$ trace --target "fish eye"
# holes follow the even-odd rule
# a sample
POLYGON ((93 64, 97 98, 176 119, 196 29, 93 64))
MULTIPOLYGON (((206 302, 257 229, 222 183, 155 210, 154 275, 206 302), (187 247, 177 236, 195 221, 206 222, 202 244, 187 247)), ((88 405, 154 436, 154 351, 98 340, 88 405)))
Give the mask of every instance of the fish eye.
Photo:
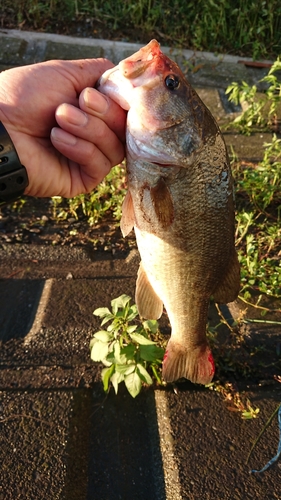
POLYGON ((169 90, 173 90, 179 87, 180 82, 179 78, 175 75, 174 74, 170 74, 165 78, 165 82, 166 86, 169 90))

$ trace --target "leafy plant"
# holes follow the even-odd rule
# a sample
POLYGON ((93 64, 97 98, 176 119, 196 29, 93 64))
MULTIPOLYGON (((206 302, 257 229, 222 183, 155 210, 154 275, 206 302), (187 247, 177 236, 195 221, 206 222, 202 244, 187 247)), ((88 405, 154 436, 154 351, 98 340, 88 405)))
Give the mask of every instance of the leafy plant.
POLYGON ((102 319, 101 326, 110 322, 106 330, 101 330, 95 333, 90 343, 91 355, 91 360, 103 363, 105 367, 102 371, 102 378, 104 390, 108 392, 110 381, 112 384, 117 395, 119 383, 124 382, 130 394, 135 398, 139 393, 143 384, 148 385, 153 384, 153 375, 159 384, 161 384, 161 380, 159 372, 159 367, 162 362, 164 354, 164 349, 158 346, 152 338, 159 339, 158 322, 155 320, 144 321, 142 322, 137 320, 138 313, 136 305, 130 305, 131 298, 126 295, 123 295, 111 301, 112 311, 105 307, 96 309, 93 313, 102 319), (132 324, 134 320, 137 324, 132 324))
POLYGON ((123 164, 121 164, 114 167, 103 181, 89 194, 82 194, 67 200, 57 196, 52 198, 53 204, 53 214, 55 218, 64 220, 71 216, 77 219, 81 213, 88 218, 88 221, 90 225, 96 224, 102 217, 110 211, 117 222, 121 219, 121 210, 122 202, 124 198, 126 190, 125 188, 126 184, 125 168, 123 164))
POLYGON ((273 135, 272 142, 264 144, 264 155, 262 160, 257 164, 239 164, 233 169, 236 183, 237 194, 247 202, 247 198, 253 206, 256 212, 266 212, 269 207, 277 207, 281 205, 281 139, 277 139, 276 135, 273 135))
POLYGON ((281 246, 281 221, 280 217, 281 199, 281 140, 274 136, 272 142, 265 145, 263 160, 258 164, 250 164, 236 163, 233 168, 233 172, 236 183, 236 191, 237 209, 236 218, 237 222, 236 235, 236 242, 239 260, 241 264, 241 280, 243 287, 241 293, 245 299, 249 299, 253 290, 264 294, 277 297, 281 297, 281 268, 280 264, 281 246))
MULTIPOLYGON (((240 296, 247 300, 251 298, 252 292, 277 297, 281 297, 281 268, 280 264, 281 246, 281 145, 281 141, 274 133, 272 141, 264 145, 263 159, 258 163, 244 163, 235 158, 233 162, 232 168, 236 186, 237 218, 236 242, 241 269, 241 279, 243 287, 240 296)), ((278 79, 278 73, 281 69, 281 61, 279 57, 265 77, 260 81, 268 84, 268 88, 262 96, 258 98, 256 86, 250 86, 244 82, 240 85, 234 83, 226 89, 230 100, 236 103, 240 102, 244 103, 245 110, 230 125, 237 127, 241 133, 249 134, 258 129, 271 130, 273 121, 277 121, 277 112, 280 112, 281 100, 281 83, 278 79)))
POLYGON ((229 100, 236 105, 240 103, 246 105, 246 109, 231 123, 241 132, 248 135, 257 129, 264 130, 270 126, 275 119, 277 108, 281 101, 281 83, 278 79, 276 73, 281 70, 281 61, 279 56, 265 77, 260 80, 260 82, 267 83, 268 87, 264 94, 258 96, 256 85, 251 86, 244 81, 243 81, 241 85, 235 82, 228 86, 225 93, 229 95, 229 100))

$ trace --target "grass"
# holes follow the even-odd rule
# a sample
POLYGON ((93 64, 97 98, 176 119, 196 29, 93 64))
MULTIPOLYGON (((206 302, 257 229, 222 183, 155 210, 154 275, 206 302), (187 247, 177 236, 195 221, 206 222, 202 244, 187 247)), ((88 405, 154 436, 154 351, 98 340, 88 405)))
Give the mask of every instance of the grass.
POLYGON ((3 26, 52 32, 118 39, 146 43, 154 36, 161 42, 172 46, 251 56, 255 58, 268 57, 275 58, 281 51, 281 5, 279 0, 243 0, 199 0, 195 2, 180 0, 135 0, 20 0, 16 3, 12 0, 1 0, 0 7, 3 26))

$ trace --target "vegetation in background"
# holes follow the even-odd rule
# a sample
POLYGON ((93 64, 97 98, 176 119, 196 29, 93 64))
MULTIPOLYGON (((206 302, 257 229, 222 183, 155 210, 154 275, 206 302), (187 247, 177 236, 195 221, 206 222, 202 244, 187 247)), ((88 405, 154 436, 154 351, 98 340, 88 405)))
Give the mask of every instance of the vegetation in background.
POLYGON ((153 37, 170 46, 252 56, 254 58, 274 58, 281 52, 281 4, 279 0, 205 0, 191 1, 177 0, 113 0, 18 0, 16 3, 12 0, 0 0, 0 12, 3 27, 14 27, 82 36, 146 43, 153 37))
POLYGON ((64 220, 71 216, 78 220, 80 215, 86 216, 90 225, 96 224, 103 217, 110 212, 116 221, 117 223, 121 218, 121 210, 122 204, 126 191, 126 181, 125 166, 121 164, 111 169, 110 173, 107 176, 91 193, 78 195, 74 198, 66 199, 57 196, 52 198, 53 204, 53 216, 59 219, 64 220))
POLYGON ((236 235, 236 240, 241 268, 241 275, 242 289, 240 293, 245 299, 249 299, 253 293, 263 294, 276 297, 281 297, 281 214, 281 140, 274 137, 272 143, 265 145, 265 151, 263 161, 257 165, 249 164, 237 164, 233 171, 237 186, 237 211, 236 218, 237 222, 236 235))
POLYGON ((278 74, 281 70, 281 61, 279 56, 267 74, 260 82, 266 83, 268 86, 266 90, 263 94, 258 94, 256 85, 251 86, 244 82, 240 85, 236 82, 232 83, 227 89, 225 93, 229 95, 229 100, 235 104, 244 104, 246 108, 243 113, 238 116, 232 123, 241 133, 248 135, 256 131, 262 131, 274 128, 278 126, 277 117, 277 110, 281 108, 281 82, 278 78, 278 74))
MULTIPOLYGON (((241 267, 242 293, 245 299, 249 299, 253 292, 281 298, 281 171, 281 141, 274 133, 272 141, 264 145, 264 155, 262 161, 257 164, 244 164, 235 159, 232 169, 236 183, 237 221, 236 240, 241 267)), ((244 112, 237 117, 231 125, 236 127, 242 133, 249 135, 253 132, 271 130, 273 125, 278 123, 277 111, 281 110, 281 84, 277 72, 281 70, 281 62, 279 57, 262 81, 267 83, 268 87, 264 94, 258 96, 256 86, 250 86, 244 82, 240 85, 234 83, 228 87, 226 93, 229 94, 229 99, 237 104, 242 103, 246 104, 244 112)))

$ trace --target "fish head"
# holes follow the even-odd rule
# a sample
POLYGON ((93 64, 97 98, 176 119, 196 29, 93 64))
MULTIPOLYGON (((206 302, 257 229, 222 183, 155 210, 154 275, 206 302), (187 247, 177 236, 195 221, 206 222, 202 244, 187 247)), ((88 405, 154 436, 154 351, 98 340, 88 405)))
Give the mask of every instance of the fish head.
POLYGON ((128 112, 127 127, 127 146, 132 157, 154 162, 179 166, 183 161, 192 160, 193 153, 201 147, 206 109, 204 105, 186 79, 179 66, 160 50, 160 44, 153 39, 150 43, 128 58, 120 62, 118 66, 105 72, 100 79, 98 89, 109 96, 128 112))

